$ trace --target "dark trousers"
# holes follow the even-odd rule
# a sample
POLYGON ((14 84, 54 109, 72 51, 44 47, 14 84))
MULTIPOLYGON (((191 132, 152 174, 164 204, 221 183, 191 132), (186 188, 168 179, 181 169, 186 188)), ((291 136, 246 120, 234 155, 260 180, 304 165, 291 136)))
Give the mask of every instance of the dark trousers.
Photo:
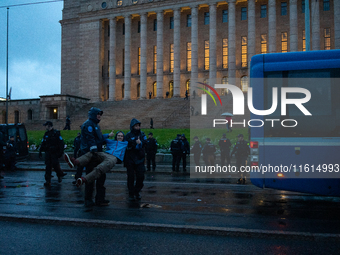
MULTIPOLYGON (((92 200, 94 189, 94 185, 96 185, 96 192, 95 201, 97 202, 101 202, 105 200, 105 194, 106 189, 104 186, 106 178, 106 174, 102 174, 95 182, 85 184, 85 201, 88 200, 92 200)), ((86 174, 87 174, 93 171, 94 167, 99 163, 95 161, 91 161, 86 167, 86 174)))
POLYGON ((181 159, 181 154, 180 152, 178 153, 172 153, 172 171, 174 171, 179 172, 179 167, 181 159))
POLYGON ((50 183, 51 181, 52 168, 53 168, 59 178, 63 176, 63 172, 61 170, 57 154, 56 153, 46 152, 45 153, 45 166, 46 164, 45 173, 45 178, 46 182, 50 183))
POLYGON ((227 166, 230 165, 230 151, 228 150, 224 151, 223 149, 221 152, 221 166, 225 166, 224 165, 226 159, 226 162, 227 166))
POLYGON ((9 170, 13 171, 17 168, 15 167, 16 161, 15 163, 16 159, 16 155, 12 155, 10 156, 6 156, 5 166, 7 170, 9 170))
POLYGON ((197 153, 194 153, 194 161, 196 166, 197 166, 201 165, 199 163, 201 155, 201 152, 197 153))
POLYGON ((156 166, 155 159, 156 153, 147 153, 147 170, 150 171, 151 169, 151 163, 152 165, 152 170, 155 171, 156 166))
POLYGON ((144 178, 145 168, 144 163, 136 164, 130 162, 126 164, 127 172, 127 184, 129 192, 129 195, 134 195, 139 193, 143 187, 145 185, 143 184, 144 178), (135 176, 136 178, 136 183, 135 180, 135 176))

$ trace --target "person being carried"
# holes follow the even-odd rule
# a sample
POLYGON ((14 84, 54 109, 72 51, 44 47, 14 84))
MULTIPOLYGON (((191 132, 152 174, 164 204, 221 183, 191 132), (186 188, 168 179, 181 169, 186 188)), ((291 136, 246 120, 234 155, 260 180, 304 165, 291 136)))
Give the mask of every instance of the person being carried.
POLYGON ((66 152, 64 155, 64 160, 68 163, 69 167, 79 166, 83 167, 87 165, 93 159, 100 163, 89 173, 83 177, 78 178, 76 184, 79 188, 83 183, 91 183, 98 179, 101 175, 110 171, 114 167, 117 162, 121 163, 124 159, 125 152, 128 142, 124 141, 124 134, 121 130, 117 132, 114 139, 107 139, 114 136, 113 130, 110 134, 104 134, 103 137, 106 143, 106 152, 88 152, 80 157, 78 158, 70 158, 66 152))

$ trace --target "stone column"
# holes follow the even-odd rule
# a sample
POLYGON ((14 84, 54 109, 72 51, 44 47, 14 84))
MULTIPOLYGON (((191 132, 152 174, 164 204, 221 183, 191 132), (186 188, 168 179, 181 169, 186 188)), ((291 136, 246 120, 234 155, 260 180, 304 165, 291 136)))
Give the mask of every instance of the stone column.
POLYGON ((268 36, 268 43, 269 53, 277 52, 276 51, 276 1, 274 0, 268 0, 268 29, 269 27, 268 36))
POLYGON ((157 14, 157 79, 156 77, 157 85, 157 98, 163 98, 163 22, 164 16, 163 11, 158 11, 157 14))
POLYGON ((340 49, 340 1, 335 1, 333 2, 334 6, 334 31, 335 45, 335 49, 340 49))
POLYGON ((110 43, 110 47, 109 66, 110 69, 109 74, 109 101, 115 101, 116 97, 115 91, 116 83, 116 17, 111 17, 109 23, 110 21, 110 40, 109 38, 110 43))
POLYGON ((141 51, 140 76, 140 98, 142 99, 146 99, 147 97, 147 13, 142 13, 140 17, 141 29, 141 45, 140 49, 141 51))
POLYGON ((236 36, 236 29, 235 8, 235 1, 237 0, 228 0, 228 83, 232 85, 236 85, 236 40, 235 42, 236 36))
POLYGON ((256 35, 255 16, 255 0, 248 0, 248 44, 248 67, 250 67, 250 63, 251 57, 255 55, 256 51, 256 45, 255 43, 256 39, 256 35))
POLYGON ((297 0, 290 0, 289 4, 289 8, 290 12, 289 11, 290 25, 290 31, 289 35, 290 47, 290 52, 294 52, 298 51, 298 24, 297 5, 297 0))
MULTIPOLYGON (((320 50, 320 18, 319 9, 320 9, 319 5, 319 1, 311 1, 311 10, 312 18, 311 16, 312 24, 312 50, 320 50)), ((336 2, 335 0, 334 2, 336 2)))
POLYGON ((130 56, 131 42, 131 15, 129 15, 124 17, 125 21, 125 55, 124 62, 125 60, 124 71, 124 86, 125 90, 124 95, 124 100, 127 100, 131 99, 131 60, 130 56))
POLYGON ((210 4, 209 9, 210 18, 209 23, 209 85, 213 87, 216 83, 216 75, 217 71, 216 62, 216 3, 212 3, 214 4, 210 4))
POLYGON ((198 79, 198 7, 194 5, 191 9, 191 81, 190 81, 192 89, 191 94, 192 94, 195 89, 197 85, 198 79))
POLYGON ((176 8, 175 10, 174 8, 174 76, 173 74, 174 84, 173 92, 174 97, 180 97, 180 65, 181 61, 180 50, 180 20, 181 12, 180 8, 176 8))

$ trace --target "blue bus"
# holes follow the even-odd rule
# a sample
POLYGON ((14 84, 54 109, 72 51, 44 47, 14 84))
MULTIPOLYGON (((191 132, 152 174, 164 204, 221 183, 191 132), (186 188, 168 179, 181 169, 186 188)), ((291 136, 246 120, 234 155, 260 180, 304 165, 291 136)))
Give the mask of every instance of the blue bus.
MULTIPOLYGON (((256 55, 251 59, 250 72, 250 87, 252 91, 253 107, 259 110, 271 109, 274 100, 273 89, 277 87, 277 101, 282 101, 282 89, 296 87, 303 88, 309 91, 311 97, 299 108, 293 104, 277 104, 277 108, 269 115, 256 115, 251 113, 252 123, 259 122, 265 125, 253 125, 249 127, 250 137, 251 157, 250 161, 255 170, 250 172, 250 177, 253 184, 262 188, 270 188, 331 196, 340 196, 340 173, 339 169, 340 157, 340 50, 329 50, 327 51, 317 51, 282 53, 276 53, 256 55), (301 108, 306 109, 311 115, 304 113, 301 108)), ((289 99, 298 99, 307 98, 306 94, 297 93, 284 94, 289 99)))

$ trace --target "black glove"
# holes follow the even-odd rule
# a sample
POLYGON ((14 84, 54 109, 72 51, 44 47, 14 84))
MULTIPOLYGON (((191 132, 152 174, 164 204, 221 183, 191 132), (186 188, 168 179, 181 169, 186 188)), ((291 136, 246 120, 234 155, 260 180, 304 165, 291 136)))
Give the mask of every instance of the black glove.
POLYGON ((40 160, 42 157, 42 152, 40 150, 39 155, 40 160))

